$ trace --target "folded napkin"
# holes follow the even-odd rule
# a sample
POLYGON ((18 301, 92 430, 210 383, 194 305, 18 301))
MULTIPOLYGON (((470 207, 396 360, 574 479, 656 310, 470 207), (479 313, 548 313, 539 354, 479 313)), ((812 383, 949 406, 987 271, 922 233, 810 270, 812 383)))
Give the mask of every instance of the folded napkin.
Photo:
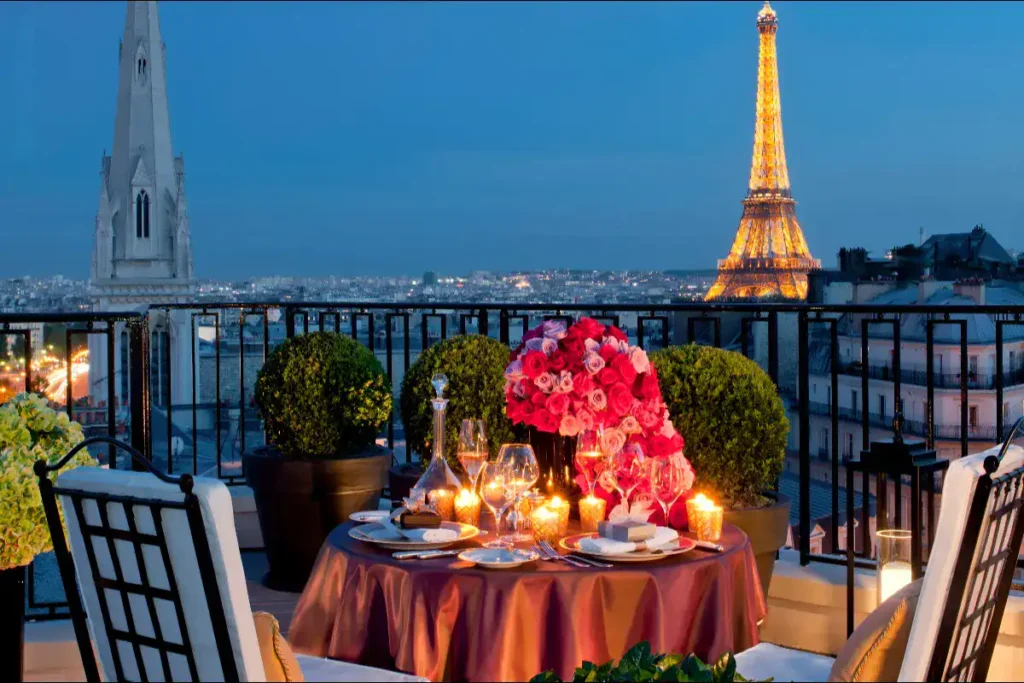
POLYGON ((417 542, 436 543, 441 543, 458 540, 460 536, 460 532, 454 529, 444 527, 433 529, 404 529, 397 526, 389 519, 384 519, 379 522, 380 526, 391 535, 397 539, 403 538, 417 542))
POLYGON ((630 542, 618 541, 598 536, 594 537, 583 538, 579 542, 580 549, 589 552, 603 554, 626 554, 640 550, 654 550, 669 546, 674 546, 678 538, 678 531, 667 527, 658 527, 654 537, 646 541, 636 542, 630 542))

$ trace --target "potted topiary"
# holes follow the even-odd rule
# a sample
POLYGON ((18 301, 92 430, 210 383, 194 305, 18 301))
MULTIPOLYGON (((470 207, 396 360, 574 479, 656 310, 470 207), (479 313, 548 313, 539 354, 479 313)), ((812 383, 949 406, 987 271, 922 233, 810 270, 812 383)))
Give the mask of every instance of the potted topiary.
MULTIPOLYGON (((33 466, 38 460, 55 463, 84 439, 81 426, 69 419, 66 413, 53 410, 42 396, 22 393, 15 396, 0 407, 0 633, 6 634, 0 645, 0 671, 2 680, 21 680, 24 608, 25 604, 24 584, 25 568, 37 555, 52 550, 52 543, 33 466)), ((96 466, 96 462, 84 449, 68 463, 65 470, 80 466, 96 466)))
POLYGON ((783 468, 789 424, 781 398, 769 377, 755 362, 738 353, 708 346, 688 345, 668 348, 650 355, 660 380, 663 399, 668 407, 674 424, 686 442, 686 453, 696 472, 698 489, 717 497, 725 508, 725 520, 738 526, 750 537, 764 592, 767 597, 777 551, 786 543, 789 521, 790 499, 771 492, 783 468))
POLYGON ((335 333, 321 332, 290 338, 273 352, 257 376, 254 397, 264 424, 268 446, 244 455, 247 484, 252 488, 269 565, 268 583, 281 588, 302 588, 328 533, 355 511, 377 508, 391 458, 390 452, 374 442, 393 405, 388 379, 373 353, 355 340, 335 333))
MULTIPOLYGON (((405 375, 401 387, 400 408, 408 450, 420 454, 424 463, 430 461, 433 433, 433 414, 430 401, 436 395, 430 380, 436 373, 444 373, 448 378, 444 452, 450 467, 456 472, 462 471, 457 459, 458 435, 463 419, 484 419, 491 455, 496 455, 501 444, 515 441, 523 436, 515 431, 505 412, 505 369, 510 349, 499 341, 481 335, 459 335, 433 345, 423 352, 405 375)), ((418 479, 420 473, 391 470, 391 500, 399 500, 418 479)))
MULTIPOLYGON (((649 642, 642 641, 626 652, 618 663, 612 660, 600 665, 585 660, 575 671, 572 679, 573 683, 611 683, 640 681, 657 682, 698 681, 710 683, 740 683, 748 681, 738 672, 736 658, 730 653, 723 654, 713 665, 706 665, 697 655, 659 654, 653 652, 649 642)), ((529 683, 562 683, 562 679, 552 669, 532 677, 529 683)), ((771 683, 770 678, 763 683, 771 683)))

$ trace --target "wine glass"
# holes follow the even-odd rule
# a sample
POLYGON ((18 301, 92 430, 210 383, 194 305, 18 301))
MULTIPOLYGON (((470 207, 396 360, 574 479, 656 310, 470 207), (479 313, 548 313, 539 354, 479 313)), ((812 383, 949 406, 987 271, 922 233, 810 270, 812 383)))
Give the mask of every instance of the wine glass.
POLYGON ((480 476, 481 499, 487 505, 495 519, 495 532, 498 539, 482 544, 488 548, 504 548, 509 546, 500 536, 501 532, 501 520, 512 501, 505 483, 506 476, 497 461, 488 461, 484 466, 480 476))
POLYGON ((575 454, 575 464, 585 477, 588 495, 593 495, 597 476, 597 467, 604 457, 601 449, 599 432, 595 430, 584 430, 579 433, 577 440, 577 446, 575 454))
POLYGON ((522 495, 531 489, 539 479, 540 469, 533 450, 529 444, 503 444, 499 453, 498 461, 500 469, 505 476, 504 483, 512 502, 513 512, 510 516, 513 526, 513 533, 503 539, 508 542, 527 541, 532 540, 532 536, 523 531, 523 516, 518 510, 522 495))
POLYGON ((662 459, 654 458, 649 461, 649 478, 654 496, 661 506, 664 518, 664 526, 669 526, 669 512, 683 492, 685 484, 685 473, 683 467, 668 458, 662 459))
POLYGON ((632 493, 642 480, 647 470, 648 460, 644 455, 640 446, 634 443, 629 443, 616 453, 611 454, 608 458, 608 465, 612 474, 611 480, 620 497, 621 501, 627 504, 632 493))
POLYGON ((488 445, 483 420, 471 420, 467 419, 463 421, 459 436, 458 459, 465 471, 470 482, 470 490, 475 492, 478 478, 487 461, 488 453, 488 445))

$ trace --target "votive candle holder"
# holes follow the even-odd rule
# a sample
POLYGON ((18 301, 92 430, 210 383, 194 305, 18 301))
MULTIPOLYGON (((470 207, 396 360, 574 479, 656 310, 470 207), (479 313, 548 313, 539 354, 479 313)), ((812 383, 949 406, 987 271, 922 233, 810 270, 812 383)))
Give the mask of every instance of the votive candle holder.
POLYGON ((606 508, 606 500, 592 495, 579 499, 579 511, 582 531, 586 533, 589 532, 596 532, 600 521, 604 520, 606 508))
POLYGON ((428 496, 428 500, 430 504, 443 521, 453 521, 455 509, 454 503, 455 497, 453 491, 446 489, 436 489, 429 492, 428 496))
POLYGON ((695 523, 691 523, 691 529, 695 531, 698 539, 702 541, 718 542, 721 538, 724 513, 723 508, 709 502, 702 505, 698 504, 695 509, 695 523))
POLYGON ((546 504, 551 511, 558 514, 559 522, 559 530, 560 536, 564 537, 568 532, 568 526, 570 510, 570 506, 568 502, 555 495, 546 504))
POLYGON ((532 511, 530 517, 533 535, 535 540, 539 542, 544 541, 551 543, 557 542, 564 534, 560 533, 560 512, 550 509, 547 505, 543 505, 532 511))
POLYGON ((467 489, 462 489, 454 500, 455 521, 477 527, 479 526, 481 507, 481 499, 477 494, 467 489))

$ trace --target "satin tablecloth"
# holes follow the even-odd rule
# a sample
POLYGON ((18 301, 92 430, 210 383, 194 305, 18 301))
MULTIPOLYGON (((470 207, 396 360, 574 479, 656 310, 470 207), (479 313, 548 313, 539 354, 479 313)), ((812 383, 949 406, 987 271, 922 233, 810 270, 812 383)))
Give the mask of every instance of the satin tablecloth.
POLYGON ((349 537, 350 522, 337 527, 326 540, 291 621, 289 639, 295 651, 411 673, 434 680, 504 681, 527 680, 542 670, 554 669, 567 680, 584 659, 600 663, 621 656, 630 646, 647 639, 656 652, 695 653, 707 661, 729 651, 738 652, 759 643, 757 625, 767 611, 748 537, 736 528, 726 524, 721 542, 727 550, 720 554, 699 550, 653 563, 616 565, 613 569, 576 569, 565 563, 537 561, 515 570, 486 570, 452 558, 395 561, 388 552, 349 537))

